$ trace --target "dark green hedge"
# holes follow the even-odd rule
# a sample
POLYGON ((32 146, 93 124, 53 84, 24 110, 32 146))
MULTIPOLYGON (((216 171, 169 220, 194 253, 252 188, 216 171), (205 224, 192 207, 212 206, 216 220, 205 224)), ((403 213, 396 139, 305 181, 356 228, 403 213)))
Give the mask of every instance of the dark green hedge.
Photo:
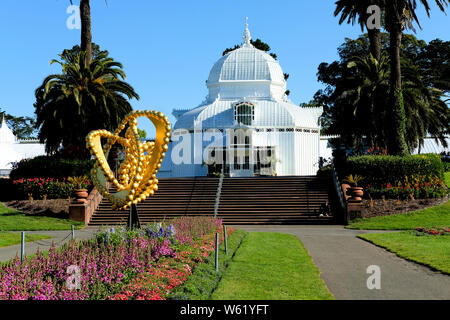
POLYGON ((22 178, 27 178, 46 177, 61 179, 65 177, 89 175, 90 172, 94 164, 94 160, 82 160, 66 159, 49 156, 41 156, 31 159, 22 160, 11 172, 10 177, 13 181, 22 178))
POLYGON ((378 155, 349 157, 343 169, 345 175, 356 174, 366 177, 363 182, 364 185, 371 184, 395 183, 404 180, 406 176, 410 177, 419 175, 422 176, 443 178, 444 172, 444 167, 440 156, 435 154, 426 154, 422 155, 414 155, 402 157, 400 156, 388 156, 378 155))
POLYGON ((19 191, 17 187, 13 182, 11 179, 2 179, 4 178, 0 179, 0 201, 7 201, 11 200, 22 199, 21 193, 19 191))
POLYGON ((443 162, 444 167, 444 171, 446 172, 450 171, 450 162, 443 162))

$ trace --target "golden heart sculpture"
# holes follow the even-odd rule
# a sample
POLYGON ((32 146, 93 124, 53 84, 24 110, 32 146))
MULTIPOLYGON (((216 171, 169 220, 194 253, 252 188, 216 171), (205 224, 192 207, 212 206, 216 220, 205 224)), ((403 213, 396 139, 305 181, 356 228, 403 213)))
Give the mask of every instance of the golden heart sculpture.
POLYGON ((120 210, 126 209, 133 204, 137 204, 153 194, 158 188, 158 182, 156 175, 161 166, 165 153, 168 149, 168 145, 171 134, 171 129, 169 120, 162 112, 152 111, 144 110, 146 111, 135 111, 127 115, 115 132, 112 133, 106 130, 97 130, 90 132, 86 138, 87 146, 96 161, 93 169, 91 173, 94 184, 102 195, 113 203, 112 208, 120 210), (120 166, 117 179, 114 175, 107 161, 108 155, 111 148, 116 142, 125 148, 125 159, 120 166), (155 125, 156 131, 156 136, 155 141, 141 143, 137 127, 137 118, 146 117, 155 125), (107 186, 107 181, 118 190, 114 193, 110 193, 107 186), (105 138, 108 140, 102 149, 101 138, 105 138), (123 138, 120 134, 128 124, 128 127, 123 138))

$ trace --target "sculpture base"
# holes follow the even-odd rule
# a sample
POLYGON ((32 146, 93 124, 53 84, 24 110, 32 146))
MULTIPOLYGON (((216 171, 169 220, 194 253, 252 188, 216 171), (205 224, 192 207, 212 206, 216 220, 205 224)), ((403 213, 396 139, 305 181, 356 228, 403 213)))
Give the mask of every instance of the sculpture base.
POLYGON ((128 229, 133 230, 133 229, 137 229, 141 227, 136 204, 132 204, 130 208, 127 224, 128 229))

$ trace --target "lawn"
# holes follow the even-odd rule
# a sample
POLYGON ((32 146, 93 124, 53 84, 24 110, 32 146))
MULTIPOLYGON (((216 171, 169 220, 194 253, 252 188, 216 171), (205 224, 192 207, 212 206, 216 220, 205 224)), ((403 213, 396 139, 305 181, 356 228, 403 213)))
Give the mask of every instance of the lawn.
POLYGON ((346 227, 350 229, 371 230, 411 230, 420 227, 441 227, 450 226, 450 200, 444 204, 422 210, 401 214, 397 214, 388 216, 384 216, 369 218, 357 219, 352 222, 346 227))
MULTIPOLYGON (((21 235, 20 233, 16 233, 0 231, 0 247, 3 247, 17 244, 21 243, 21 235)), ((51 236, 44 235, 30 234, 25 234, 25 241, 28 242, 36 241, 38 240, 51 238, 51 236)))
POLYGON ((274 233, 264 233, 252 232, 247 234, 235 256, 230 264, 217 289, 210 299, 217 300, 316 300, 335 299, 320 278, 320 273, 300 241, 293 235, 274 233))
POLYGON ((450 275, 450 236, 435 236, 427 235, 417 236, 415 231, 401 231, 403 232, 393 233, 371 234, 358 235, 361 238, 367 240, 396 254, 400 257, 406 259, 431 267, 442 272, 450 275))
POLYGON ((177 287, 174 292, 167 298, 173 300, 210 300, 212 294, 217 287, 220 280, 227 271, 228 266, 232 263, 232 258, 235 253, 240 247, 244 238, 246 237, 246 233, 242 230, 236 230, 228 236, 227 241, 228 255, 225 255, 225 249, 223 240, 220 244, 219 261, 219 272, 216 274, 215 265, 215 253, 211 253, 202 263, 196 266, 193 272, 181 286, 177 287))
POLYGON ((449 172, 445 172, 444 175, 444 181, 446 185, 450 188, 450 170, 449 172))
POLYGON ((78 222, 67 219, 61 219, 43 216, 35 216, 25 215, 25 214, 6 207, 0 202, 0 231, 25 231, 48 230, 70 230, 73 224, 77 230, 81 228, 85 225, 81 222, 78 222))

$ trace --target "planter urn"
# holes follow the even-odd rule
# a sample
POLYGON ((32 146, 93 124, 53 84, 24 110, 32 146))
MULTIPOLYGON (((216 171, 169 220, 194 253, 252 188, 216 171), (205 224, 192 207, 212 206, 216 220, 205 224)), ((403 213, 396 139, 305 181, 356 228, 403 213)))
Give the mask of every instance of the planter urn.
POLYGON ((350 192, 351 198, 348 200, 355 202, 360 202, 362 201, 362 197, 364 193, 363 188, 361 187, 350 187, 350 192))
POLYGON ((75 201, 79 203, 83 203, 87 201, 88 195, 89 197, 88 190, 86 189, 74 189, 74 191, 75 201))

